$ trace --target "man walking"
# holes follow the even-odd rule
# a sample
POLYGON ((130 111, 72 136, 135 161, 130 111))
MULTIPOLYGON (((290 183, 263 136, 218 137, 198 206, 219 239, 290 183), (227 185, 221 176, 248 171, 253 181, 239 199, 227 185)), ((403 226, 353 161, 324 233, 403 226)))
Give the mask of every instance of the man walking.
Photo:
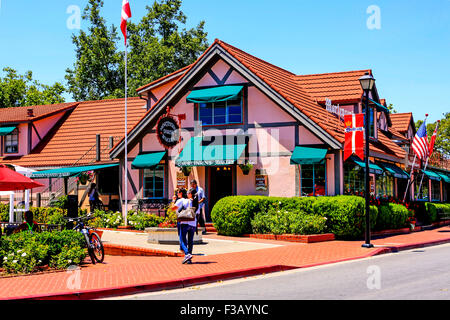
POLYGON ((198 204, 197 215, 199 215, 199 220, 200 224, 204 229, 202 233, 202 234, 206 234, 206 219, 205 212, 204 208, 206 199, 205 194, 203 188, 199 187, 196 180, 192 180, 191 183, 191 188, 196 190, 197 192, 198 204))

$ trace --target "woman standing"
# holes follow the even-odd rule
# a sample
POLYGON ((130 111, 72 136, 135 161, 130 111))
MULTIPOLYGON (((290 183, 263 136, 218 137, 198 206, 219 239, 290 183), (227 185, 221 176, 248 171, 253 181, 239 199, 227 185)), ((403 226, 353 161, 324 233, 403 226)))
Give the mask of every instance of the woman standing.
MULTIPOLYGON (((197 222, 196 218, 191 221, 179 221, 180 233, 179 231, 180 245, 182 250, 185 254, 182 264, 192 264, 192 255, 194 239, 194 235, 196 228, 197 222)), ((188 194, 185 189, 180 189, 178 195, 179 199, 176 203, 174 208, 178 213, 193 206, 194 195, 191 189, 188 194)))
POLYGON ((97 208, 98 203, 99 199, 98 190, 97 192, 96 184, 94 183, 92 183, 88 192, 89 196, 90 212, 93 213, 94 209, 97 208))

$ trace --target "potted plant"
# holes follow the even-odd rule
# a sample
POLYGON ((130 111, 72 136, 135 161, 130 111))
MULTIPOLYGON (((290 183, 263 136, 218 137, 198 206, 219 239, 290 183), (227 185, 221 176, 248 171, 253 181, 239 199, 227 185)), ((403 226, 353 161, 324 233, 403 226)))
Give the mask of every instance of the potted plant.
POLYGON ((242 171, 244 175, 248 175, 250 171, 253 167, 253 165, 249 163, 244 163, 246 164, 240 164, 239 166, 242 171))
POLYGON ((190 176, 192 169, 192 167, 182 167, 181 169, 183 173, 186 177, 190 176))
POLYGON ((77 178, 77 182, 78 182, 83 185, 86 185, 88 181, 92 181, 94 177, 94 172, 92 171, 88 171, 90 172, 84 172, 80 173, 78 177, 77 178))

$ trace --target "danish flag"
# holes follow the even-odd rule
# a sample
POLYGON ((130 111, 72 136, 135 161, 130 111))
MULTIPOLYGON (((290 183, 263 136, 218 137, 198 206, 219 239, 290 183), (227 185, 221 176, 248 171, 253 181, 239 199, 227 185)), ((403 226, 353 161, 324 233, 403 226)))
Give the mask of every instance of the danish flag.
POLYGON ((431 156, 434 150, 435 141, 437 137, 437 133, 440 121, 439 120, 436 126, 435 130, 430 142, 429 147, 429 156, 431 156))
POLYGON ((345 134, 344 157, 344 161, 349 158, 352 154, 356 154, 360 159, 364 159, 364 114, 355 114, 351 115, 345 115, 344 117, 345 127, 346 125, 345 134))
POLYGON ((132 17, 130 6, 128 0, 123 0, 121 18, 121 29, 124 36, 125 42, 125 46, 127 43, 127 20, 132 17))

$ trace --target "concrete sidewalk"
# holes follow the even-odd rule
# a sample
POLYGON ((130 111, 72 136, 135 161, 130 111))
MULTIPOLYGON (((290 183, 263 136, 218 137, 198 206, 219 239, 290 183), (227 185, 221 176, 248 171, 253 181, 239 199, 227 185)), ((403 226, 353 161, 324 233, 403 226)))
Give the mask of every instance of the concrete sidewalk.
MULTIPOLYGON (((291 269, 308 267, 368 257, 383 253, 450 242, 450 227, 444 227, 439 229, 389 237, 374 240, 375 248, 371 249, 362 248, 363 241, 337 241, 309 244, 283 243, 273 241, 223 237, 215 235, 205 237, 210 240, 217 240, 259 245, 273 245, 270 247, 240 252, 195 256, 192 265, 181 265, 181 258, 159 257, 123 257, 107 256, 104 264, 96 265, 87 264, 77 271, 25 276, 0 279, 0 299, 89 299, 147 291, 180 288, 192 285, 291 269)), ((194 247, 194 253, 201 253, 201 246, 194 247)))

